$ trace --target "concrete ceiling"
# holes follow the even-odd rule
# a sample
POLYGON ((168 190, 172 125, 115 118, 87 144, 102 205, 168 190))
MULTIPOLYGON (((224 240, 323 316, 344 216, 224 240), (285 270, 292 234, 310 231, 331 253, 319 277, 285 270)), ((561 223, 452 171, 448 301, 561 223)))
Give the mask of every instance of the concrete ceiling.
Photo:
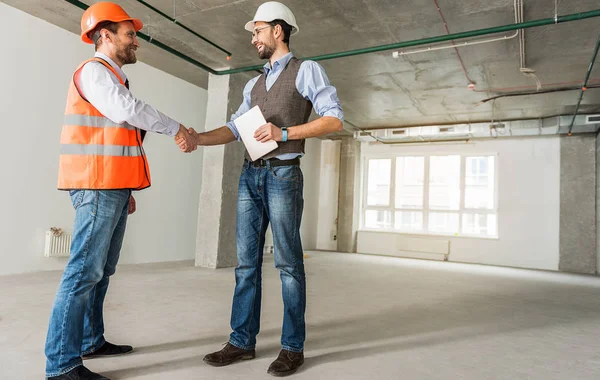
MULTIPOLYGON (((482 91, 486 89, 532 86, 529 90, 536 90, 534 81, 520 73, 519 46, 518 38, 459 48, 468 75, 476 84, 477 92, 467 89, 469 83, 453 48, 392 58, 392 51, 381 52, 320 62, 337 88, 348 121, 362 128, 372 128, 440 124, 481 121, 536 118, 573 112, 579 94, 575 91, 520 97, 505 98, 476 107, 480 100, 499 93, 482 91)), ((291 49, 297 57, 306 57, 446 34, 433 0, 285 0, 286 4, 294 11, 301 31, 291 39, 291 49)), ((215 69, 262 64, 250 42, 250 34, 242 27, 264 0, 145 0, 149 4, 174 17, 180 22, 233 53, 233 59, 227 62, 225 54, 134 0, 118 1, 130 14, 142 19, 146 23, 143 32, 179 51, 215 69)), ((526 66, 534 70, 543 84, 583 81, 600 29, 600 17, 586 20, 529 29, 525 31, 526 66)), ((515 23, 513 0, 437 0, 451 33, 515 23)), ((6 3, 78 34, 81 10, 63 0, 1 0, 6 3)), ((208 75, 205 71, 142 40, 142 48, 137 52, 140 60, 206 89, 208 75)), ((525 21, 554 16, 554 0, 525 0, 525 21)), ((558 0, 559 16, 600 8, 597 0, 558 0)), ((583 113, 600 112, 600 89, 587 91, 581 109, 583 113)), ((600 78, 600 62, 592 74, 593 79, 600 78)), ((233 74, 249 78, 257 73, 233 74)), ((98 1, 82 0, 89 5, 98 1)))

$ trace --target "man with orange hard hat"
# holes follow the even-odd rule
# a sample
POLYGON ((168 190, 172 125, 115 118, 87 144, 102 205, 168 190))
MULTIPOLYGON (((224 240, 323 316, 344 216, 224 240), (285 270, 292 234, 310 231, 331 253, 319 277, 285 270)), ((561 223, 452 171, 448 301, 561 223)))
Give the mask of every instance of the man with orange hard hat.
MULTIPOLYGON (((94 57, 82 63, 75 72, 69 88, 61 137, 58 189, 68 190, 76 213, 69 261, 65 268, 51 312, 45 350, 46 358, 46 377, 51 380, 102 380, 108 378, 92 372, 83 366, 82 359, 125 354, 134 350, 131 346, 111 344, 104 338, 103 305, 110 277, 115 272, 125 231, 127 216, 136 210, 135 199, 131 196, 132 190, 141 190, 150 186, 150 173, 142 142, 147 131, 190 140, 190 135, 185 127, 132 95, 126 75, 121 69, 123 65, 136 63, 135 52, 139 46, 135 33, 144 26, 140 20, 129 16, 119 5, 109 2, 99 2, 89 7, 83 14, 81 22, 81 37, 84 42, 95 45, 96 53, 94 57)), ((187 153, 195 148, 195 144, 190 144, 187 153)))

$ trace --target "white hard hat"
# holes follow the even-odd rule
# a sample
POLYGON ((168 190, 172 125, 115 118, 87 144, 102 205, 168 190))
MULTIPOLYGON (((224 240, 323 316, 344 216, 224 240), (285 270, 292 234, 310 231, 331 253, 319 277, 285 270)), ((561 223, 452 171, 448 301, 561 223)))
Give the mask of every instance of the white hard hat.
POLYGON ((255 22, 270 22, 279 19, 284 21, 292 27, 291 35, 299 31, 294 15, 290 9, 282 3, 274 1, 268 1, 259 6, 253 19, 245 24, 245 29, 253 33, 255 22))

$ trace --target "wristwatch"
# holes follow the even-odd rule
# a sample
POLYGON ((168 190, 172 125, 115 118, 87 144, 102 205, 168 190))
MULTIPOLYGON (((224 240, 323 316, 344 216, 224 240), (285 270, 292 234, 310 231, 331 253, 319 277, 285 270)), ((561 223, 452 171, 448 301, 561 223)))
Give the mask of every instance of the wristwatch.
POLYGON ((288 139, 288 132, 287 127, 283 127, 281 128, 282 134, 282 142, 286 142, 288 139))

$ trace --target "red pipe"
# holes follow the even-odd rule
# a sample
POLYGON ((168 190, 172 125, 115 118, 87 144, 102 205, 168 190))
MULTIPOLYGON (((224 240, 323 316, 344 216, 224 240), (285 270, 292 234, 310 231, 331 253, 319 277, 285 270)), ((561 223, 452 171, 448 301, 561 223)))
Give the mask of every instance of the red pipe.
MULTIPOLYGON (((452 45, 453 45, 457 55, 457 57, 461 65, 466 78, 468 80, 469 84, 475 85, 475 83, 469 76, 461 56, 459 52, 457 47, 455 46, 454 41, 451 41, 452 45)), ((449 27, 448 29, 447 23, 439 5, 438 4, 437 0, 433 0, 435 4, 437 10, 443 22, 444 26, 445 29, 448 35, 450 34, 449 27)))

